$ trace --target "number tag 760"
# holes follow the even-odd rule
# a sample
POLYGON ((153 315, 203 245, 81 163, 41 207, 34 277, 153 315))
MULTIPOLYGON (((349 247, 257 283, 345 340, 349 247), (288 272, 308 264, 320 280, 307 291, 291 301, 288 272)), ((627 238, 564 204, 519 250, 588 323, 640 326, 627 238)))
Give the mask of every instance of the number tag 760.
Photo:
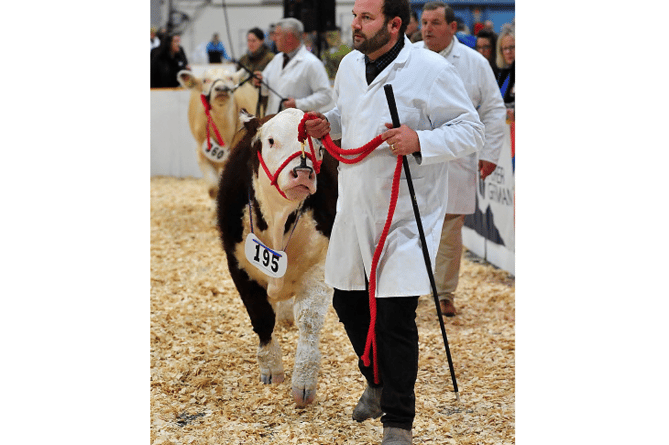
POLYGON ((287 269, 288 260, 285 252, 272 250, 266 246, 251 232, 247 237, 245 243, 245 253, 247 260, 264 273, 270 277, 279 278, 283 276, 287 269))

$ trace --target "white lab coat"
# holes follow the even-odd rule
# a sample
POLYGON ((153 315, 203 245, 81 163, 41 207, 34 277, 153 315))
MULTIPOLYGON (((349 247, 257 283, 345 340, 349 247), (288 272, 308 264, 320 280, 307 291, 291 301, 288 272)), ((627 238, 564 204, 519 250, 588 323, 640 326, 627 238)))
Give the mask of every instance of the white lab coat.
MULTIPOLYGON (((479 53, 463 44, 454 36, 454 46, 445 59, 454 65, 477 112, 481 121, 485 127, 485 143, 481 151, 476 154, 472 154, 448 163, 449 178, 448 185, 449 192, 447 210, 447 214, 472 214, 475 210, 475 200, 478 165, 478 158, 497 164, 503 144, 506 108, 493 72, 487 60, 479 53)), ((430 50, 424 47, 424 42, 420 41, 413 45, 430 50)))
POLYGON ((294 57, 287 64, 283 69, 283 53, 278 53, 263 70, 263 80, 270 88, 278 93, 281 97, 267 88, 263 83, 261 87, 261 95, 268 96, 267 114, 273 114, 278 112, 281 99, 292 97, 296 98, 296 108, 306 111, 326 111, 332 107, 332 90, 327 73, 322 62, 302 45, 294 57))
MULTIPOLYGON (((400 122, 417 131, 421 148, 421 157, 407 156, 433 269, 447 204, 447 161, 480 150, 484 141, 484 129, 453 66, 437 54, 414 47, 406 37, 405 45, 396 59, 378 75, 371 85, 366 84, 364 55, 354 50, 342 59, 334 84, 336 108, 326 113, 334 140, 342 136, 342 148, 348 149, 360 147, 387 129, 383 124, 392 122, 383 86, 388 83, 393 86, 400 122)), ((387 217, 393 174, 397 159, 385 142, 361 162, 351 165, 340 163, 337 211, 327 254, 325 279, 328 284, 341 290, 365 290, 365 274, 369 275, 374 250, 379 240, 387 217)), ((405 175, 403 171, 397 205, 377 271, 377 297, 414 296, 429 293, 430 287, 405 175)))

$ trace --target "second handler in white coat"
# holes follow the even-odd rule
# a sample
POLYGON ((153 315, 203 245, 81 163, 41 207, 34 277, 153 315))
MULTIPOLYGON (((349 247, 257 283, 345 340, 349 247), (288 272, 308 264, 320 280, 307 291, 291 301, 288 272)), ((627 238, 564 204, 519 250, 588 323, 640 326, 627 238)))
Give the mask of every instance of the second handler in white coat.
MULTIPOLYGON (((363 354, 370 321, 370 311, 367 291, 373 254, 386 220, 397 156, 407 155, 430 256, 434 262, 447 204, 448 161, 479 151, 484 144, 484 128, 455 69, 439 55, 413 46, 404 34, 410 15, 409 0, 356 0, 353 9, 352 31, 355 50, 342 59, 335 80, 335 108, 306 123, 307 134, 318 139, 329 131, 333 139, 341 138, 342 149, 359 148, 381 133, 385 142, 361 162, 352 165, 340 163, 337 211, 327 253, 325 281, 335 288, 333 305, 358 356, 363 354), (383 86, 392 84, 401 125, 392 129, 389 109, 383 86)), ((377 271, 376 328, 380 385, 374 382, 373 368, 358 364, 368 384, 352 414, 357 422, 383 415, 384 437, 382 444, 410 444, 412 425, 415 415, 415 384, 418 367, 418 334, 415 320, 418 296, 429 292, 430 287, 406 180, 403 172, 397 205, 377 271)))
POLYGON ((478 169, 482 181, 495 170, 503 144, 506 108, 492 70, 488 62, 481 54, 459 42, 455 35, 457 28, 454 11, 442 1, 430 1, 423 6, 421 32, 424 40, 413 45, 436 52, 454 65, 464 84, 467 92, 485 128, 486 141, 481 151, 448 163, 448 205, 435 265, 435 281, 442 314, 448 316, 456 316, 456 311, 454 303, 455 293, 458 283, 463 248, 462 229, 466 215, 474 213, 476 201, 476 182, 478 169))
POLYGON ((297 108, 305 111, 314 110, 321 111, 329 109, 332 104, 332 90, 328 76, 323 63, 315 55, 308 51, 302 42, 303 24, 295 18, 284 18, 277 23, 276 32, 276 42, 279 52, 269 63, 262 72, 255 72, 254 85, 261 86, 261 96, 268 98, 266 110, 266 114, 275 114, 286 108, 297 108))

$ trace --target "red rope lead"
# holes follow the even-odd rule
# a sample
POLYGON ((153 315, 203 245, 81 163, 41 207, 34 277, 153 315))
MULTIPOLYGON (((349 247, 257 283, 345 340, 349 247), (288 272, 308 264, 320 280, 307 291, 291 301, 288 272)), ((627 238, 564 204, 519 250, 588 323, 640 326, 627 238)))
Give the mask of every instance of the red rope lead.
MULTIPOLYGON (((402 157, 398 156, 392 183, 390 203, 386 220, 383 231, 374 252, 370 275, 369 290, 370 324, 368 331, 365 349, 361 358, 365 367, 370 367, 370 355, 373 349, 374 380, 376 384, 380 384, 378 365, 377 348, 375 327, 377 316, 376 300, 375 296, 376 288, 376 270, 390 227, 396 206, 399 192, 399 183, 402 166, 402 157)), ((329 153, 343 163, 352 164, 361 161, 383 142, 380 134, 360 148, 347 150, 337 147, 328 133, 320 139, 329 153), (359 155, 351 159, 341 157, 344 155, 359 155)), ((303 142, 307 137, 305 124, 307 120, 317 118, 306 112, 298 127, 298 141, 303 142)), ((311 138, 307 138, 311 147, 311 138)))
MULTIPOLYGON (((320 139, 328 152, 339 161, 348 164, 353 164, 359 162, 367 156, 383 142, 381 135, 379 135, 361 147, 354 149, 343 149, 335 145, 328 133, 320 139), (343 158, 342 155, 360 155, 353 159, 343 158)), ((305 124, 307 120, 315 119, 316 117, 306 112, 298 126, 298 140, 303 143, 307 137, 305 124)), ((311 138, 309 138, 309 143, 313 151, 311 138)))
POLYGON ((370 366, 370 348, 373 347, 374 369, 374 379, 376 384, 380 383, 379 377, 377 353, 376 336, 375 327, 377 314, 375 293, 376 289, 376 271, 379 259, 386 240, 395 210, 399 192, 399 182, 402 166, 402 157, 398 155, 392 184, 391 197, 386 222, 378 244, 374 252, 369 286, 370 323, 365 350, 362 357, 363 363, 366 367, 370 366))
POLYGON ((211 151, 210 131, 209 129, 210 125, 214 130, 218 143, 220 147, 224 147, 225 144, 216 126, 210 113, 211 106, 208 101, 206 96, 203 94, 201 94, 201 100, 203 104, 207 118, 206 137, 207 137, 208 151, 211 151))

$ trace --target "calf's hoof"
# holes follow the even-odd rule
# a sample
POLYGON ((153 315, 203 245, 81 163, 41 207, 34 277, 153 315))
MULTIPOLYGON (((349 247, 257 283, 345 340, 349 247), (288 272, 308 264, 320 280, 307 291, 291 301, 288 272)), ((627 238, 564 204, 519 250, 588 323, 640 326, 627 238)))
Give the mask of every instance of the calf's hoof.
POLYGON ((283 382, 285 377, 283 372, 279 373, 274 373, 276 374, 268 373, 261 373, 261 382, 264 384, 277 384, 283 382))
POLYGON ((297 408, 304 408, 315 400, 316 394, 316 390, 312 389, 296 388, 294 387, 292 392, 297 408))

